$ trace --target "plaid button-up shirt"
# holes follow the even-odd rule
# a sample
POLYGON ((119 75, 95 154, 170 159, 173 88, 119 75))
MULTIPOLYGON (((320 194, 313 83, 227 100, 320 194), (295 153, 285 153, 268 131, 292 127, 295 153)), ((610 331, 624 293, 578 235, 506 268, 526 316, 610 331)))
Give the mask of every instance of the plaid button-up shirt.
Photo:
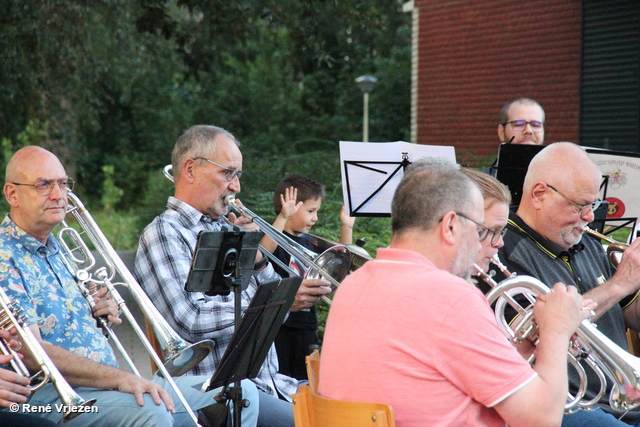
MULTIPOLYGON (((216 343, 210 355, 187 374, 194 375, 209 375, 213 373, 224 353, 234 331, 234 298, 233 293, 227 296, 208 296, 203 293, 184 291, 199 232, 205 230, 220 231, 223 223, 222 219, 215 220, 176 198, 170 197, 167 203, 167 210, 157 217, 143 232, 136 256, 134 274, 141 285, 160 312, 164 315, 169 323, 186 341, 193 342, 210 339, 216 343)), ((261 390, 275 396, 280 394, 291 401, 291 395, 297 391, 297 380, 278 373, 278 362, 275 347, 272 346, 257 377, 252 379, 261 390)), ((242 294, 242 310, 246 309, 257 288, 259 282, 265 282, 279 277, 269 264, 264 270, 252 276, 248 287, 242 294)))

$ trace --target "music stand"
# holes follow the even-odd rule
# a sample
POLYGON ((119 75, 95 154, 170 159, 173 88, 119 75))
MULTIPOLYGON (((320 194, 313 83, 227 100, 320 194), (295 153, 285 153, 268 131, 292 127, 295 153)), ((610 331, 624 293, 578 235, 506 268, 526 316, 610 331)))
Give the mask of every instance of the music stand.
POLYGON ((496 177, 499 181, 507 186, 511 192, 512 200, 512 207, 517 208, 520 202, 522 196, 523 184, 529 164, 533 158, 545 146, 533 145, 504 143, 500 145, 497 159, 497 163, 494 169, 497 170, 496 177))
MULTIPOLYGON (((247 232, 237 226, 222 225, 222 231, 201 231, 198 235, 195 251, 185 288, 189 292, 203 292, 207 295, 229 295, 232 288, 234 292, 234 321, 237 331, 239 327, 242 312, 241 303, 241 293, 248 285, 255 260, 256 253, 263 233, 259 232, 247 232)), ((234 401, 234 419, 236 427, 241 425, 241 411, 244 404, 240 380, 248 377, 236 377, 234 387, 225 387, 220 395, 216 396, 217 403, 222 403, 229 399, 234 401)))

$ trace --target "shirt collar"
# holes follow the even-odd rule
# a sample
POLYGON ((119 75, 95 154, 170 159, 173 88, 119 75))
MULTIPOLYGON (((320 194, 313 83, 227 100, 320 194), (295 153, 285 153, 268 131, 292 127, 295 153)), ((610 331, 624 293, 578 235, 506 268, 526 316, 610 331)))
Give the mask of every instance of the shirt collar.
POLYGON ((46 244, 43 244, 34 237, 18 226, 14 223, 9 214, 7 214, 4 219, 1 225, 3 232, 8 234, 16 240, 18 244, 22 245, 25 249, 34 254, 41 250, 47 251, 53 254, 59 253, 60 247, 53 234, 49 234, 46 244))
POLYGON ((532 239, 544 252, 553 257, 558 257, 572 254, 580 251, 584 249, 584 245, 582 243, 578 243, 567 250, 563 248, 555 243, 548 240, 542 236, 532 228, 521 218, 515 212, 510 212, 509 217, 509 224, 515 231, 525 235, 532 239))
POLYGON ((211 224, 217 222, 224 223, 224 217, 219 217, 218 219, 214 219, 210 216, 199 211, 197 209, 185 202, 172 196, 169 196, 166 207, 171 210, 176 211, 188 225, 194 226, 202 222, 211 224))

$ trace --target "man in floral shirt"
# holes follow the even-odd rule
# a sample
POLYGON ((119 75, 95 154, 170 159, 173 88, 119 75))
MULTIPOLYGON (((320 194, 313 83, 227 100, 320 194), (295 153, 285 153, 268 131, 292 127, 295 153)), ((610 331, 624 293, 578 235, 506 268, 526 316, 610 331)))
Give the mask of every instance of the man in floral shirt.
MULTIPOLYGON (((92 316, 103 316, 116 324, 120 323, 117 305, 110 299, 105 297, 106 289, 97 294, 96 305, 91 309, 78 289, 72 272, 63 261, 59 243, 51 233, 65 218, 67 207, 67 193, 74 183, 66 174, 64 168, 55 155, 39 147, 29 146, 17 151, 7 165, 4 193, 11 208, 0 227, 0 284, 11 299, 18 303, 35 335, 42 339, 41 344, 67 381, 76 388, 79 395, 86 399, 97 399, 97 413, 84 414, 70 421, 67 425, 98 426, 154 426, 191 425, 191 420, 173 392, 164 390, 165 380, 158 377, 148 380, 118 368, 114 353, 92 316)), ((216 391, 201 393, 198 387, 209 377, 184 377, 174 379, 192 409, 196 410, 213 404, 216 391)), ((54 386, 49 383, 36 393, 29 402, 30 406, 49 407, 54 409, 41 415, 57 422, 63 414, 58 412, 55 405, 61 403, 54 386)), ((257 402, 242 412, 247 425, 255 425, 258 406, 257 402)), ((245 381, 242 388, 246 398, 257 400, 256 391, 251 382, 245 381)), ((28 412, 24 404, 21 411, 28 412)))

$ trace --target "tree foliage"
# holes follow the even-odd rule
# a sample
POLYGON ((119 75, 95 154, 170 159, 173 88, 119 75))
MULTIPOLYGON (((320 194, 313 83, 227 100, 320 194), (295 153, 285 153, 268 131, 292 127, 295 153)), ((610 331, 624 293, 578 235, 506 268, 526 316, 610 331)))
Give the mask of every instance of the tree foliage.
POLYGON ((287 162, 299 162, 304 172, 330 186, 339 186, 338 140, 360 140, 362 125, 362 95, 353 80, 361 74, 374 74, 381 80, 370 96, 370 140, 385 141, 409 139, 410 83, 410 15, 401 13, 401 1, 385 0, 95 0, 88 2, 69 0, 0 0, 3 12, 0 22, 0 46, 4 55, 0 68, 0 137, 6 154, 26 144, 42 145, 60 156, 68 171, 79 183, 78 192, 96 206, 115 199, 107 191, 122 189, 116 209, 152 209, 150 203, 163 198, 161 167, 170 162, 170 154, 176 138, 192 124, 215 124, 230 130, 242 141, 248 179, 244 183, 243 192, 258 200, 270 191, 283 174, 293 169, 287 162), (333 162, 314 168, 305 167, 324 154, 333 162))

